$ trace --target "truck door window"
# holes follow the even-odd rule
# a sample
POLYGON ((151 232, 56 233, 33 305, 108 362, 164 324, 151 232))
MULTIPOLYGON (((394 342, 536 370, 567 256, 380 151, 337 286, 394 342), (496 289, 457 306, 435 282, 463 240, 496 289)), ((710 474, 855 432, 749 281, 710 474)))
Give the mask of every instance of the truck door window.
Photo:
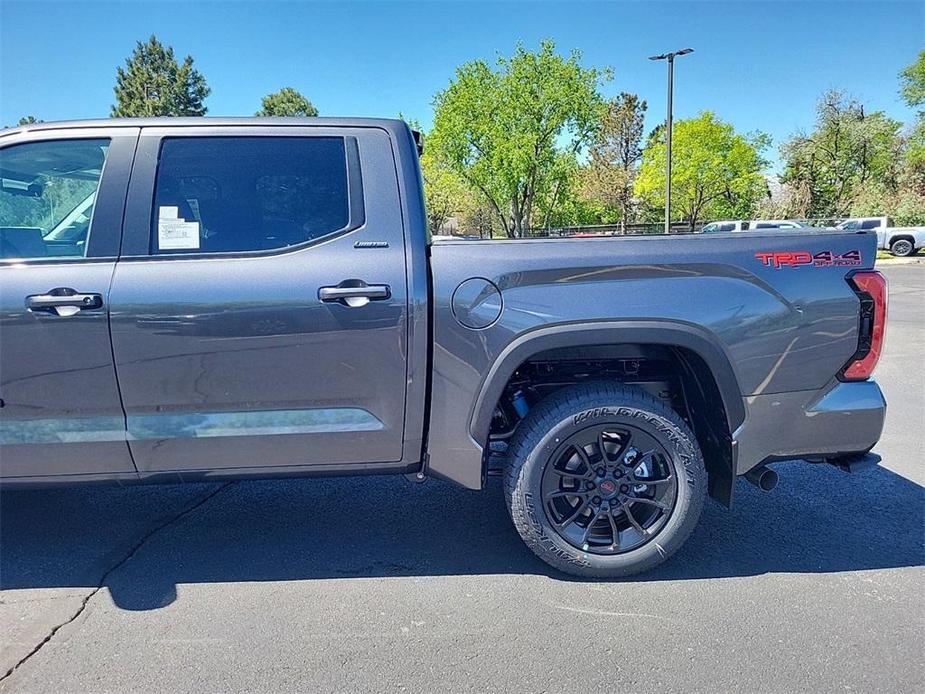
POLYGON ((86 256, 95 200, 109 145, 109 139, 63 140, 25 143, 0 149, 0 258, 31 259, 53 256, 86 256))
POLYGON ((274 250, 306 243, 345 229, 350 219, 347 164, 344 137, 184 137, 164 139, 161 149, 155 185, 151 248, 155 254, 241 252, 274 250))

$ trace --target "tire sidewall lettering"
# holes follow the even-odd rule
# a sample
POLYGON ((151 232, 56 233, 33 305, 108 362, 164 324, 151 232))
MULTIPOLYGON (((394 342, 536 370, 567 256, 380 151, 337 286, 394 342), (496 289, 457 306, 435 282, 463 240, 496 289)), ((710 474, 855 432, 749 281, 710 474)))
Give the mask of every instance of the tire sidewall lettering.
MULTIPOLYGON (((689 498, 697 482, 692 469, 693 458, 688 451, 691 444, 687 437, 668 421, 656 414, 631 407, 602 405, 583 410, 568 416, 560 421, 543 436, 539 445, 529 454, 521 482, 521 498, 526 520, 536 535, 536 541, 547 552, 553 553, 561 560, 577 566, 588 566, 589 562, 584 558, 591 556, 568 545, 541 521, 541 517, 550 522, 539 498, 538 489, 544 466, 560 441, 589 424, 600 424, 602 419, 612 422, 616 425, 629 425, 655 433, 662 439, 677 474, 684 480, 689 491, 682 493, 682 485, 678 486, 678 494, 689 498)), ((650 542, 620 557, 628 557, 643 553, 657 552, 657 541, 654 537, 650 542)), ((673 516, 656 537, 661 536, 668 527, 677 521, 673 516)), ((683 502, 679 497, 678 504, 683 502)))

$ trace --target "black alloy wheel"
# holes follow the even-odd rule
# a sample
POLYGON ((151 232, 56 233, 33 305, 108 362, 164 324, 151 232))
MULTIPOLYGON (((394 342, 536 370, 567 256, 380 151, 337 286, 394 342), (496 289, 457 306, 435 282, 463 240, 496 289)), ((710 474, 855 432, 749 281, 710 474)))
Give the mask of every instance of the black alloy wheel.
POLYGON ((504 479, 506 502, 516 529, 529 548, 546 563, 565 572, 586 577, 615 578, 648 570, 661 563, 680 547, 698 524, 706 494, 707 474, 698 441, 682 417, 665 402, 638 387, 616 383, 592 382, 562 388, 538 402, 520 423, 509 441, 504 479))
POLYGON ((556 532, 576 549, 597 554, 616 554, 631 551, 653 538, 665 524, 673 511, 677 495, 677 482, 665 450, 654 437, 637 428, 628 426, 598 425, 585 428, 566 439, 552 455, 543 472, 542 492, 545 512, 556 532))

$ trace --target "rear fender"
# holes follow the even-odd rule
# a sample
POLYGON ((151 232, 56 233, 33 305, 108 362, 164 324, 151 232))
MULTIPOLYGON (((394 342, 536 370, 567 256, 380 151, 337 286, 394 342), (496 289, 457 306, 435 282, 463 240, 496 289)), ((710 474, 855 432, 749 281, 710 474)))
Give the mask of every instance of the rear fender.
POLYGON ((645 344, 682 347, 699 355, 710 369, 716 382, 722 398, 729 431, 735 431, 745 419, 745 408, 737 380, 729 359, 715 339, 699 326, 673 321, 635 321, 612 321, 548 326, 523 334, 509 344, 490 367, 476 398, 470 420, 470 433, 473 439, 484 447, 487 443, 493 411, 510 377, 518 367, 531 356, 550 349, 598 345, 629 344, 645 344))

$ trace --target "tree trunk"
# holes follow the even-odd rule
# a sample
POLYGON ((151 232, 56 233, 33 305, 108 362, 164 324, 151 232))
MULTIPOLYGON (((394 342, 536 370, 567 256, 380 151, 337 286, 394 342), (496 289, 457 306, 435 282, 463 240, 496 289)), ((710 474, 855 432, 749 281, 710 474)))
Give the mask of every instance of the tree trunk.
POLYGON ((511 233, 509 234, 511 238, 523 238, 523 219, 521 210, 518 201, 515 199, 510 202, 510 212, 511 218, 510 229, 511 233))

